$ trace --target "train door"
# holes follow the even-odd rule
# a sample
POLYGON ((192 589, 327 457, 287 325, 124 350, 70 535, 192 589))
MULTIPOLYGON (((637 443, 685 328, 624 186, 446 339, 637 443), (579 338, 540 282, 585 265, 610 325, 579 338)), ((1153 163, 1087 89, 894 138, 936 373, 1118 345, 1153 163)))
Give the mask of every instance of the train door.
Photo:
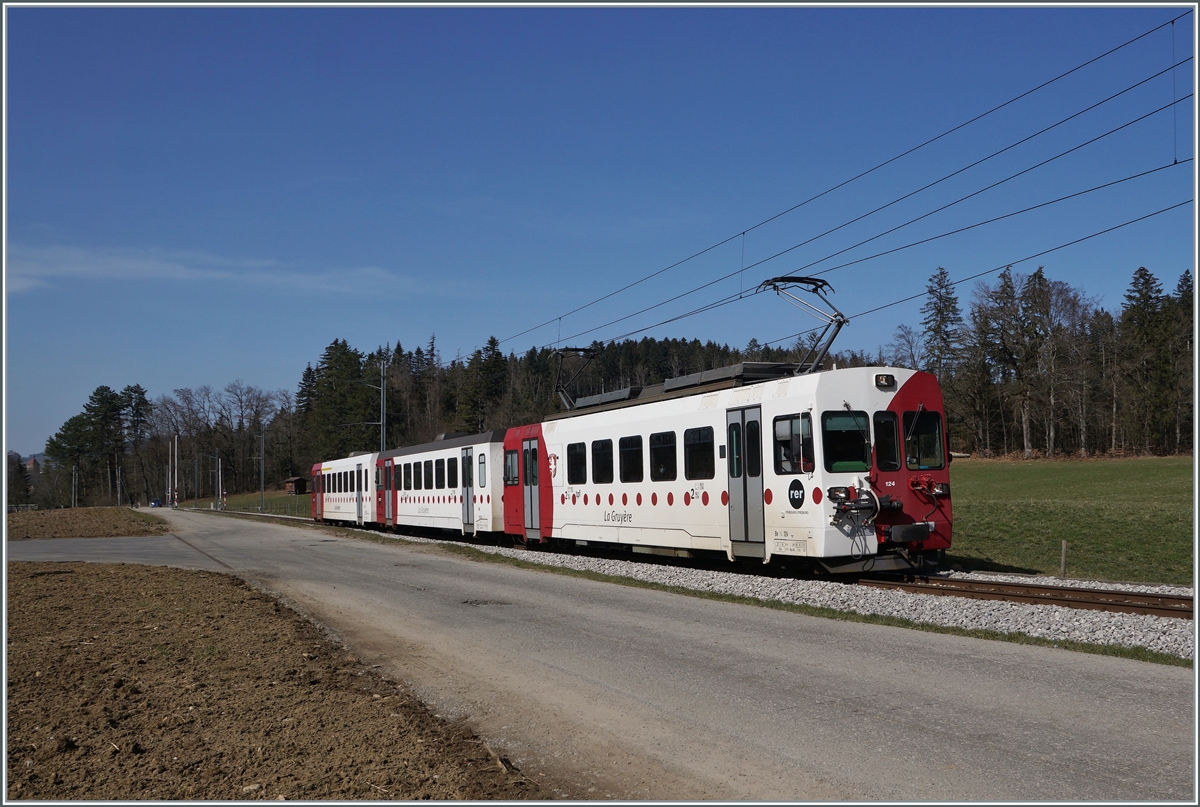
POLYGON ((325 476, 321 471, 319 466, 313 470, 313 516, 314 520, 319 521, 323 519, 323 510, 325 490, 325 476))
POLYGON ((359 526, 363 525, 363 517, 364 513, 363 502, 363 467, 361 463, 357 463, 355 472, 354 483, 356 503, 356 522, 359 526))
POLYGON ((462 521, 464 534, 474 534, 474 491, 473 468, 473 448, 468 447, 461 450, 461 464, 462 474, 461 481, 462 521))
POLYGON ((729 496, 728 515, 731 544, 734 556, 764 557, 765 538, 764 519, 761 410, 758 406, 743 409, 727 410, 727 457, 729 496))
POLYGON ((522 476, 524 512, 524 527, 527 540, 534 541, 540 540, 539 494, 538 485, 538 439, 522 440, 522 476))
POLYGON ((393 501, 394 479, 394 461, 390 458, 385 460, 384 467, 384 513, 386 526, 391 527, 394 523, 393 501))

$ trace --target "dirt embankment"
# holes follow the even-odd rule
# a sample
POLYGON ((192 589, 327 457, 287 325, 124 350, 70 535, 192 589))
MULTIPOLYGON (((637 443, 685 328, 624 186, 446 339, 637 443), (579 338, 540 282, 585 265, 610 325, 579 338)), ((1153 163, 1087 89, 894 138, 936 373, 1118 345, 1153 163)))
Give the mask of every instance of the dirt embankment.
POLYGON ((120 507, 88 507, 50 510, 25 511, 7 514, 7 540, 24 540, 54 538, 77 538, 143 536, 161 535, 170 531, 167 523, 152 514, 120 507))
POLYGON ((63 563, 9 563, 8 568, 8 675, 7 798, 44 800, 175 799, 547 799, 570 794, 565 789, 531 781, 465 728, 435 716, 401 685, 377 674, 307 621, 237 578, 213 573, 141 566, 63 563))

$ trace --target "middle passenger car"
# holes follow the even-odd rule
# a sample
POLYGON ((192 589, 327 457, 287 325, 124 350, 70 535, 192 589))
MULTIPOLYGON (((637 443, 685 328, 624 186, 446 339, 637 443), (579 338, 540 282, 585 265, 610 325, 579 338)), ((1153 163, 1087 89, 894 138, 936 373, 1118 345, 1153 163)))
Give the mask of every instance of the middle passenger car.
POLYGON ((504 429, 473 435, 447 435, 431 443, 383 452, 377 455, 377 475, 375 521, 384 527, 409 526, 449 529, 466 534, 503 531, 502 486, 498 472, 503 454, 504 429))

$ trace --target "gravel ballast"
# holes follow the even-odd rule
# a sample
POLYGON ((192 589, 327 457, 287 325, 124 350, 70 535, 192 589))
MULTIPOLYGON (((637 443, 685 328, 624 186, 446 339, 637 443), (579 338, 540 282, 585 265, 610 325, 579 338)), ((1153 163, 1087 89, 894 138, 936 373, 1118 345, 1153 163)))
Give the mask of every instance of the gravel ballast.
MULTIPOLYGON (((1066 641, 1142 648, 1187 659, 1194 659, 1194 620, 1029 604, 884 590, 821 580, 784 579, 634 561, 560 554, 472 544, 477 550, 540 564, 563 567, 692 590, 893 617, 945 627, 1024 634, 1053 641, 1066 641)), ((1192 595, 1192 589, 1176 586, 1123 585, 1103 582, 1038 578, 1040 584, 1119 589, 1150 593, 1192 595)), ((957 578, 983 580, 1029 581, 1021 577, 952 573, 957 578)), ((400 535, 404 540, 433 543, 455 542, 400 535)))

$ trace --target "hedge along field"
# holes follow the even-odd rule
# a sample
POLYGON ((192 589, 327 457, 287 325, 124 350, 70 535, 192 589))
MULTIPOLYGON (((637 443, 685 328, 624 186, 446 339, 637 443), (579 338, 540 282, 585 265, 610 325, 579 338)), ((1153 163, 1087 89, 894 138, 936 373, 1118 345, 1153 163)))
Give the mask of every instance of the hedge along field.
POLYGON ((946 561, 968 569, 1059 574, 1062 539, 1068 542, 1067 577, 1193 585, 1193 458, 1187 457, 1107 460, 1051 461, 955 460, 950 469, 955 521, 952 546, 946 561))

